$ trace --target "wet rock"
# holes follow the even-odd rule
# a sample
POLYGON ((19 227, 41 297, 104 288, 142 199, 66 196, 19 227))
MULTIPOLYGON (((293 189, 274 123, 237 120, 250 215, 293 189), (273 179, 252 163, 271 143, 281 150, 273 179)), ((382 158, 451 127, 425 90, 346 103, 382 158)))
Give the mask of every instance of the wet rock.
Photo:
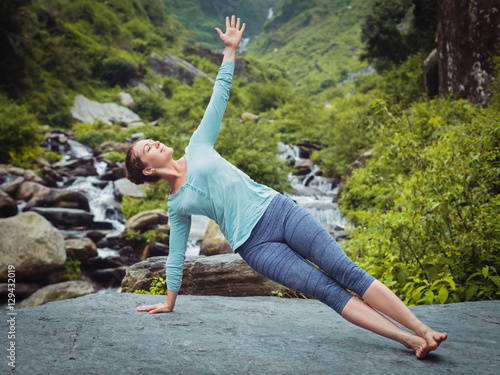
POLYGON ((318 145, 311 142, 310 140, 306 139, 302 139, 297 145, 299 148, 299 157, 305 159, 309 159, 312 152, 316 150, 320 150, 323 148, 322 147, 318 145))
POLYGON ((25 178, 21 176, 15 178, 9 182, 0 185, 0 190, 1 190, 8 194, 13 194, 25 180, 25 178))
MULTIPOLYGON (((15 293, 16 299, 22 299, 27 297, 32 294, 37 290, 41 288, 41 285, 36 283, 28 283, 16 282, 15 287, 15 293)), ((5 297, 6 302, 9 292, 9 283, 0 283, 0 296, 5 297)))
POLYGON ((107 235, 103 232, 98 230, 91 230, 93 231, 88 231, 86 234, 87 237, 91 239, 94 243, 96 243, 100 240, 104 238, 107 235))
MULTIPOLYGON (((182 284, 180 294, 203 295, 238 296, 256 296, 271 295, 271 291, 280 291, 282 287, 258 274, 249 267, 238 254, 223 254, 206 257, 187 257, 184 267, 182 284)), ((150 284, 154 277, 160 277, 165 278, 165 264, 168 257, 152 257, 129 267, 121 285, 123 293, 130 293, 139 289, 149 290, 150 284)))
POLYGON ((66 282, 49 285, 40 289, 17 305, 16 308, 19 309, 41 305, 49 302, 69 299, 78 297, 93 293, 95 292, 94 287, 89 282, 83 281, 68 281, 66 282))
POLYGON ((59 208, 34 207, 30 210, 44 216, 48 220, 55 226, 65 228, 79 227, 83 226, 84 227, 90 226, 93 222, 94 215, 87 211, 79 209, 59 208))
POLYGON ((24 181, 19 187, 16 192, 16 200, 28 201, 36 195, 42 195, 47 194, 52 189, 39 183, 30 181, 24 181))
POLYGON ((67 256, 70 257, 75 258, 81 261, 90 258, 97 256, 97 248, 93 241, 89 238, 83 239, 71 239, 65 241, 65 248, 67 256))
POLYGON ((112 103, 99 103, 95 101, 87 99, 87 98, 81 95, 77 95, 74 100, 74 104, 71 110, 71 114, 75 119, 85 123, 92 123, 98 119, 110 125, 114 123, 123 124, 125 125, 129 123, 136 122, 141 120, 139 116, 128 108, 112 103))
POLYGON ((169 246, 163 243, 159 242, 154 242, 148 249, 148 255, 149 257, 168 256, 169 254, 169 246))
POLYGON ((18 210, 16 202, 12 199, 10 195, 0 189, 0 217, 4 218, 13 216, 17 214, 18 210))
POLYGON ((106 287, 116 287, 120 286, 123 279, 126 273, 128 267, 124 266, 120 266, 122 267, 99 269, 97 269, 87 273, 89 277, 93 280, 102 284, 106 285, 106 287))
POLYGON ((224 236, 220 230, 219 226, 212 220, 210 220, 205 234, 200 246, 200 255, 210 256, 214 255, 223 254, 228 254, 233 253, 229 243, 224 236))
POLYGON ((151 229, 159 225, 168 223, 169 217, 167 211, 160 209, 155 210, 142 212, 132 217, 127 221, 125 225, 125 229, 130 230, 134 230, 143 232, 149 229, 151 229))
POLYGON ((54 271, 60 270, 66 261, 66 253, 64 247, 64 240, 62 234, 43 217, 35 212, 28 212, 5 219, 0 219, 0 252, 2 255, 0 258, 0 281, 7 281, 7 269, 8 265, 15 265, 16 271, 16 280, 21 281, 25 281, 34 280, 47 275, 54 271))
POLYGON ((35 194, 27 203, 23 211, 28 211, 35 207, 44 207, 67 208, 90 211, 88 199, 81 193, 63 189, 56 189, 52 188, 42 190, 35 194))
POLYGON ((295 172, 292 174, 299 176, 303 176, 307 175, 311 172, 314 165, 314 163, 309 159, 304 159, 295 164, 295 172))

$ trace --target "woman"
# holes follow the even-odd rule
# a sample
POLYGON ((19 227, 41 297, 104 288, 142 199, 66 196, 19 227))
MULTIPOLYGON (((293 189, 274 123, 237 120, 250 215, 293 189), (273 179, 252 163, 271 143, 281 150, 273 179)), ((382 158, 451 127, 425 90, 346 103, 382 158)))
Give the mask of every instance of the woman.
POLYGON ((202 121, 192 137, 183 157, 177 160, 172 159, 173 149, 157 141, 141 140, 133 144, 128 152, 126 160, 127 177, 136 184, 166 180, 172 186, 168 201, 171 228, 169 257, 166 264, 167 290, 167 302, 139 307, 137 311, 148 311, 152 314, 172 311, 180 288, 187 240, 190 227, 192 214, 202 214, 216 221, 231 246, 254 270, 280 284, 314 297, 328 305, 350 322, 381 335, 397 341, 414 350, 419 359, 436 349, 448 334, 435 331, 421 322, 396 295, 350 260, 330 235, 313 216, 289 199, 270 188, 256 183, 220 156, 214 149, 232 80, 236 50, 240 42, 245 26, 234 16, 226 18, 226 32, 216 29, 225 46, 224 57, 214 87, 213 94, 202 121), (412 334, 401 329, 380 313, 388 316, 416 333, 412 334), (353 291, 362 297, 363 301, 349 293, 346 289, 353 291), (324 272, 310 264, 308 259, 320 267, 324 272))

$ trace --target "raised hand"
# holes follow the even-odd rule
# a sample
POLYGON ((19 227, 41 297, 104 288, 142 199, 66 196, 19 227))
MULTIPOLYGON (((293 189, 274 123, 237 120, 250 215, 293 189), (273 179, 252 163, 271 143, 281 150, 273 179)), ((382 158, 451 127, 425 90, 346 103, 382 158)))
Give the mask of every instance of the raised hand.
POLYGON ((241 41, 242 35, 245 29, 246 25, 247 24, 243 23, 240 30, 240 18, 235 19, 235 15, 232 14, 231 21, 229 17, 226 17, 226 31, 224 34, 217 26, 215 29, 224 43, 227 48, 232 48, 236 49, 241 41))

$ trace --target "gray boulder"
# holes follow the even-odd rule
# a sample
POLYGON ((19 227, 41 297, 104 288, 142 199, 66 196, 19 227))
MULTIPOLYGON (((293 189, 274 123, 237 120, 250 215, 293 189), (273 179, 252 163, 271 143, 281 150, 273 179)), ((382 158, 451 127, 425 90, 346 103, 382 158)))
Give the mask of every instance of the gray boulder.
POLYGON ((88 226, 93 223, 94 215, 87 211, 79 209, 61 208, 52 208, 38 207, 34 207, 30 210, 44 216, 48 220, 54 225, 59 227, 68 228, 82 226, 88 226))
POLYGON ((74 104, 70 112, 75 119, 81 121, 81 122, 92 123, 96 120, 101 120, 108 124, 117 123, 125 125, 134 122, 141 121, 140 117, 134 112, 127 108, 114 103, 101 103, 88 99, 81 95, 77 95, 75 98, 74 104))
POLYGON ((115 181, 114 182, 115 191, 115 195, 117 199, 121 200, 123 196, 127 196, 136 198, 140 198, 144 196, 144 191, 137 185, 125 178, 122 178, 115 181))
MULTIPOLYGON (((167 52, 163 54, 152 53, 147 61, 154 72, 163 76, 173 76, 177 78, 181 81, 189 85, 192 85, 195 78, 205 76, 207 75, 186 61, 178 57, 167 52)), ((207 77, 211 80, 214 80, 210 77, 207 77)))
POLYGON ((0 281, 7 281, 7 270, 9 265, 15 265, 16 281, 33 280, 45 276, 54 271, 61 269, 65 263, 66 259, 66 254, 64 246, 64 240, 62 234, 48 222, 45 218, 38 214, 33 212, 28 212, 5 219, 0 219, 0 252, 2 255, 0 259, 0 281))
POLYGON ((146 231, 147 230, 158 225, 163 225, 168 223, 169 217, 167 211, 160 209, 154 209, 156 210, 142 212, 132 217, 126 222, 125 227, 128 230, 146 231))
POLYGON ((128 92, 123 91, 119 93, 120 100, 122 104, 123 105, 129 108, 133 111, 137 111, 139 108, 137 104, 135 102, 133 98, 128 92))
POLYGON ((26 180, 23 176, 18 176, 11 181, 7 183, 0 185, 0 190, 1 190, 6 193, 11 194, 16 191, 21 184, 26 180))
POLYGON ((95 292, 93 285, 85 281, 69 281, 50 285, 49 285, 38 290, 28 298, 20 302, 15 308, 19 309, 41 305, 50 302, 64 300, 78 297, 93 293, 95 292))
POLYGON ((200 255, 210 256, 214 255, 223 254, 229 254, 233 253, 229 243, 220 230, 219 226, 212 220, 210 220, 206 231, 203 239, 200 246, 200 255))
POLYGON ((29 201, 35 194, 41 194, 39 195, 45 194, 50 191, 51 188, 45 186, 39 183, 31 181, 24 181, 19 187, 16 192, 16 200, 29 201))
MULTIPOLYGON (((203 295, 238 296, 263 296, 270 295, 274 291, 281 291, 283 287, 260 275, 250 268, 238 254, 223 254, 209 257, 187 257, 184 267, 182 284, 180 294, 203 295)), ((149 290, 150 284, 154 277, 160 277, 165 278, 165 264, 168 257, 152 257, 129 267, 121 285, 123 293, 131 293, 139 289, 149 290)))
POLYGON ((97 248, 93 241, 87 237, 82 239, 70 239, 65 241, 65 248, 67 256, 70 257, 75 258, 81 261, 94 257, 98 256, 97 248))

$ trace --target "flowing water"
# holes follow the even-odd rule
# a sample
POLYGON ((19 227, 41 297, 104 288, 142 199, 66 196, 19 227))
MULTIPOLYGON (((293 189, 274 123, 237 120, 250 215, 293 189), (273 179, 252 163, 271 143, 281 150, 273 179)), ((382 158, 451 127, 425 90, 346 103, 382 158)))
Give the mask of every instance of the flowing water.
MULTIPOLYGON (((290 175, 289 179, 294 190, 294 194, 286 194, 303 208, 312 213, 325 228, 331 233, 333 233, 337 236, 343 234, 343 229, 347 226, 347 221, 341 216, 337 202, 334 201, 338 188, 332 188, 332 179, 316 175, 319 170, 319 166, 313 165, 310 173, 305 176, 298 176, 290 175)), ((280 143, 278 148, 283 151, 278 157, 282 160, 288 160, 298 163, 304 160, 299 155, 299 148, 296 146, 291 146, 280 143)))

